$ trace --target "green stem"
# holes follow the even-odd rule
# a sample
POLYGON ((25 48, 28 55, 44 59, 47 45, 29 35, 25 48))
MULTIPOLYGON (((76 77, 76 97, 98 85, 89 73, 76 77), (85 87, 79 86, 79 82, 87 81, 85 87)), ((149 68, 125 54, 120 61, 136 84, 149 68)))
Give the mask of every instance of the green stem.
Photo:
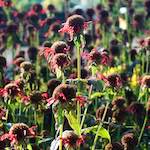
POLYGON ((61 120, 60 129, 59 137, 60 137, 59 150, 63 150, 63 144, 62 140, 63 130, 64 116, 64 113, 62 112, 61 120))
MULTIPOLYGON (((88 106, 87 106, 84 111, 84 112, 81 123, 81 129, 82 129, 86 115, 87 114, 88 106)), ((93 86, 93 85, 90 86, 89 97, 90 97, 92 92, 93 86)))
POLYGON ((98 127, 95 138, 94 137, 94 142, 92 148, 92 150, 95 150, 96 144, 97 143, 99 130, 100 130, 103 124, 107 111, 109 104, 108 102, 107 102, 103 116, 101 121, 98 127))

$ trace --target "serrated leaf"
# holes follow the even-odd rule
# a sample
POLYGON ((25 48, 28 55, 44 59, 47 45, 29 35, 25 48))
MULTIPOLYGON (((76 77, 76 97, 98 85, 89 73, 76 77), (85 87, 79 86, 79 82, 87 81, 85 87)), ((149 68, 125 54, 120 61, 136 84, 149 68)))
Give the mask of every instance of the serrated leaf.
POLYGON ((76 114, 74 114, 71 110, 68 114, 66 111, 65 115, 71 128, 73 129, 76 134, 80 135, 80 123, 78 122, 76 114))

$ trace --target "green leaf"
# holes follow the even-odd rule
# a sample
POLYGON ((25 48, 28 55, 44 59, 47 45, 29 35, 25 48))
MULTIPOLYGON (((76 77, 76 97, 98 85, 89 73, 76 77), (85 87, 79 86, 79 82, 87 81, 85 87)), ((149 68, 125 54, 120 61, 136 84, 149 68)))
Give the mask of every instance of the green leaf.
MULTIPOLYGON (((99 136, 103 138, 108 139, 110 142, 111 140, 111 138, 109 133, 105 128, 101 127, 98 133, 98 137, 99 136)), ((87 133, 92 132, 96 134, 97 132, 98 126, 94 126, 92 127, 86 128, 82 130, 82 133, 87 133)))
POLYGON ((78 122, 76 114, 71 111, 69 113, 67 112, 66 111, 65 115, 67 119, 69 124, 76 134, 80 135, 80 123, 78 122))
POLYGON ((31 144, 28 144, 27 146, 27 150, 32 150, 32 148, 31 144))
POLYGON ((95 99, 100 97, 104 95, 105 94, 100 92, 96 92, 92 94, 91 95, 90 99, 95 99))

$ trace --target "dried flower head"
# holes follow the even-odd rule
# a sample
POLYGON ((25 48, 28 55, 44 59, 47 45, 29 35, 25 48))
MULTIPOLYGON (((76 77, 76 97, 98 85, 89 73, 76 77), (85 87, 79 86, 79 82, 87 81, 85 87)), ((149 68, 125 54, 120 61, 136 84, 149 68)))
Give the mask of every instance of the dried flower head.
POLYGON ((20 68, 24 70, 22 71, 28 72, 32 69, 32 65, 31 62, 27 61, 25 61, 20 64, 20 68))
POLYGON ((33 104, 39 104, 43 101, 43 97, 41 92, 39 91, 32 91, 29 97, 30 102, 33 104))
POLYGON ((127 133, 124 135, 123 136, 121 139, 121 143, 125 146, 123 147, 128 150, 132 150, 135 149, 136 146, 138 142, 137 137, 132 133, 127 133))
POLYGON ((120 108, 122 109, 118 109, 113 112, 112 119, 114 122, 123 123, 125 121, 127 114, 126 109, 124 108, 120 108))
POLYGON ((112 102, 113 109, 120 108, 118 109, 124 108, 124 107, 126 100, 122 97, 118 97, 112 101, 112 102))
POLYGON ((109 143, 105 146, 105 150, 124 150, 123 145, 122 144, 118 142, 113 142, 115 143, 109 143))

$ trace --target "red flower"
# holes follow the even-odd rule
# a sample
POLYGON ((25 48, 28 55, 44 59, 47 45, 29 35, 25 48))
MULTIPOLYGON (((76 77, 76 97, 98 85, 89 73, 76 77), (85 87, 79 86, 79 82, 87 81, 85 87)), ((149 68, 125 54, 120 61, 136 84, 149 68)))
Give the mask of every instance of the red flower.
POLYGON ((63 93, 59 93, 56 97, 57 98, 51 98, 47 100, 48 104, 47 105, 49 106, 53 104, 54 104, 54 103, 59 101, 63 103, 67 101, 67 100, 64 94, 63 93))
POLYGON ((31 136, 35 136, 35 131, 34 133, 35 126, 34 126, 30 128, 25 124, 23 123, 17 123, 13 125, 10 129, 9 133, 6 133, 0 136, 0 141, 3 141, 7 139, 11 141, 11 145, 13 146, 14 144, 18 144, 19 142, 23 142, 25 139, 30 137, 31 136))
POLYGON ((55 51, 51 48, 49 47, 45 47, 41 49, 39 53, 40 56, 44 55, 44 57, 48 60, 49 60, 50 56, 54 55, 55 51))
POLYGON ((2 88, 0 90, 0 96, 3 97, 7 95, 7 90, 2 88))
POLYGON ((70 38, 70 40, 73 40, 73 36, 76 35, 78 35, 82 33, 85 28, 87 28, 88 24, 89 23, 86 23, 84 18, 80 15, 73 15, 69 17, 68 18, 66 22, 67 23, 65 23, 63 28, 58 31, 60 32, 69 34, 70 38))
POLYGON ((85 105, 86 102, 87 104, 87 97, 83 96, 76 96, 76 101, 79 102, 79 103, 81 107, 85 105))

